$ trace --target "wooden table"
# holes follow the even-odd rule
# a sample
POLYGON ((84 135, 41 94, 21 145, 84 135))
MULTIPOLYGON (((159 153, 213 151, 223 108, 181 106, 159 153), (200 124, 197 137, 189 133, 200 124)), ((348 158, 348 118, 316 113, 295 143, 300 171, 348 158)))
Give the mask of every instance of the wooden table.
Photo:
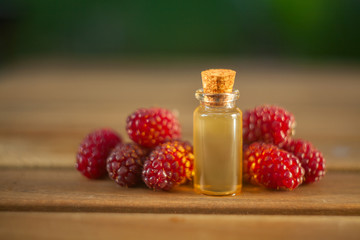
POLYGON ((170 62, 92 62, 82 63, 57 61, 19 63, 0 69, 0 239, 42 239, 55 238, 78 239, 82 238, 101 239, 105 237, 173 239, 258 239, 263 238, 272 239, 293 238, 360 239, 360 80, 360 70, 357 65, 351 66, 330 64, 324 65, 292 65, 281 63, 232 61, 188 61, 184 63, 170 62), (120 187, 108 179, 93 181, 85 179, 74 169, 75 153, 80 140, 91 130, 102 127, 113 127, 128 141, 124 130, 126 116, 139 107, 161 106, 177 111, 183 127, 183 138, 192 141, 192 112, 198 103, 194 97, 194 91, 201 86, 200 71, 207 68, 225 66, 237 70, 236 88, 240 90, 241 95, 238 105, 243 110, 264 103, 278 104, 293 112, 297 121, 296 136, 310 140, 324 153, 327 161, 327 174, 321 182, 300 187, 292 192, 276 192, 245 184, 242 195, 234 197, 212 197, 195 194, 190 185, 184 185, 170 192, 154 192, 143 186, 128 189, 120 187))

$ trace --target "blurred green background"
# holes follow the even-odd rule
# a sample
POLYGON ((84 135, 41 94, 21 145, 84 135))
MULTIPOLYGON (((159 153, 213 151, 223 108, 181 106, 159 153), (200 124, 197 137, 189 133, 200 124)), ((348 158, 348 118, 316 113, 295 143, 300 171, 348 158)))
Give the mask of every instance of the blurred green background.
POLYGON ((249 0, 197 1, 193 0, 173 1, 160 0, 116 1, 72 0, 0 0, 0 61, 4 62, 26 57, 57 56, 104 57, 117 58, 133 56, 181 57, 194 56, 236 56, 248 58, 257 57, 280 57, 300 59, 335 59, 356 61, 360 60, 360 0, 249 0))

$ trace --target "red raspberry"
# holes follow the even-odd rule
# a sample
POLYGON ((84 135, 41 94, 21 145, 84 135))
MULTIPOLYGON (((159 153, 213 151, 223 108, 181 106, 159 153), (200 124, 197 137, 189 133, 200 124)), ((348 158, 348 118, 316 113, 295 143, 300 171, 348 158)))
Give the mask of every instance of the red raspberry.
POLYGON ((130 187, 136 185, 141 179, 141 175, 144 157, 147 155, 147 151, 136 144, 130 143, 125 144, 118 144, 113 150, 108 157, 106 166, 109 177, 119 184, 121 186, 125 187, 130 187))
POLYGON ((251 143, 257 141, 274 144, 280 147, 284 145, 288 137, 292 135, 292 132, 295 126, 295 118, 291 113, 280 107, 276 106, 266 105, 262 105, 264 106, 259 106, 254 109, 246 111, 243 116, 243 135, 244 143, 250 144, 251 143))
POLYGON ((139 109, 130 115, 127 119, 127 125, 126 129, 129 136, 133 141, 145 147, 151 148, 168 141, 172 140, 181 139, 181 128, 177 118, 171 111, 165 109, 159 108, 150 108, 148 109, 139 109))
POLYGON ((100 178, 106 174, 106 159, 108 155, 111 151, 117 144, 122 142, 121 137, 117 133, 110 129, 101 129, 91 133, 84 138, 79 147, 76 158, 76 169, 82 173, 85 176, 92 179, 100 178))
POLYGON ((251 182, 271 189, 292 190, 299 186, 303 182, 304 171, 297 157, 292 154, 280 149, 273 145, 269 144, 255 142, 246 149, 244 156, 244 178, 251 181, 251 182))
POLYGON ((325 160, 321 152, 316 149, 310 142, 305 141, 301 139, 290 139, 283 148, 298 157, 304 170, 305 170, 304 183, 310 183, 318 181, 325 175, 325 160))
POLYGON ((184 183, 188 179, 190 180, 192 176, 193 164, 194 157, 193 154, 193 148, 189 143, 180 141, 170 141, 172 142, 167 142, 159 146, 150 154, 149 158, 145 162, 143 171, 142 175, 145 183, 149 188, 156 190, 170 190, 175 186, 184 183))

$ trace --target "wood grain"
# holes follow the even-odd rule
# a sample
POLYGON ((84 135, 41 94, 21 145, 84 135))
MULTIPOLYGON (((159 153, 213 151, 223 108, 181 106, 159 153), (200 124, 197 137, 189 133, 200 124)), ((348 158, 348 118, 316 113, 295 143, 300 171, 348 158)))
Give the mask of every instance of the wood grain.
MULTIPOLYGON (((0 136, 0 167, 72 167, 75 162, 75 153, 80 142, 87 133, 58 132, 43 132, 40 131, 36 133, 2 133, 0 136)), ((322 139, 316 146, 323 152, 327 162, 327 169, 332 170, 347 170, 352 171, 356 170, 360 171, 360 143, 355 140, 339 140, 335 139, 322 139)), ((89 127, 88 132, 95 128, 89 127)), ((191 140, 188 136, 186 139, 191 140)))
POLYGON ((353 215, 360 216, 360 172, 329 172, 324 180, 316 184, 302 186, 293 192, 284 192, 270 191, 250 185, 245 186, 241 195, 233 197, 211 197, 194 193, 191 186, 182 186, 170 192, 154 192, 143 186, 136 188, 122 188, 108 179, 93 181, 89 180, 82 176, 74 169, 0 169, 0 211, 63 211, 142 213, 189 213, 226 214, 276 214, 299 215, 353 215))
POLYGON ((190 61, 186 63, 170 62, 166 63, 128 62, 86 63, 62 61, 28 62, 0 69, 0 239, 80 239, 125 238, 148 239, 151 235, 159 239, 320 239, 359 239, 360 235, 360 80, 360 70, 359 66, 321 65, 296 65, 267 63, 263 64, 234 61, 190 61), (293 112, 297 121, 296 136, 312 141, 325 155, 329 171, 321 182, 303 186, 291 192, 276 192, 245 184, 241 195, 233 197, 211 197, 193 193, 191 185, 182 186, 170 192, 154 192, 142 185, 136 188, 122 188, 108 179, 89 181, 73 168, 76 149, 82 138, 91 130, 102 127, 111 127, 120 132, 126 141, 125 122, 126 116, 139 107, 159 106, 176 110, 183 127, 183 138, 192 141, 192 113, 198 103, 194 96, 195 90, 201 87, 200 72, 210 67, 228 67, 237 71, 235 86, 242 93, 238 105, 243 110, 265 103, 278 104, 293 112))
POLYGON ((84 63, 66 61, 28 62, 0 69, 0 239, 73 239, 86 238, 90 239, 115 238, 147 238, 154 235, 158 239, 220 239, 307 239, 360 239, 360 94, 360 68, 356 66, 322 65, 256 64, 237 61, 210 61, 191 61, 184 63, 124 62, 112 63, 84 63), (183 127, 183 138, 192 141, 192 113, 198 103, 194 96, 195 90, 201 87, 200 72, 210 67, 228 67, 238 71, 235 86, 242 93, 238 105, 243 110, 265 103, 278 104, 293 112, 297 121, 296 136, 309 140, 324 153, 329 171, 323 180, 316 184, 303 186, 291 192, 271 191, 245 184, 241 195, 234 197, 212 197, 195 194, 190 185, 180 187, 171 192, 153 192, 144 186, 128 189, 120 187, 108 179, 93 181, 85 179, 73 168, 76 149, 82 138, 91 130, 102 127, 111 127, 119 131, 126 141, 125 122, 126 116, 139 107, 159 106, 176 110, 183 127))
POLYGON ((247 216, 172 214, 130 214, 76 213, 35 213, 13 212, 0 212, 0 239, 109 239, 117 236, 123 239, 156 239, 161 240, 176 239, 249 239, 253 240, 260 239, 337 239, 357 240, 360 235, 360 217, 316 216, 273 216, 253 215, 247 216))
MULTIPOLYGON (((0 166, 28 166, 59 167, 72 166, 74 161, 74 153, 83 136, 93 129, 106 126, 116 129, 128 140, 125 133, 125 117, 139 107, 159 106, 176 110, 183 126, 183 138, 192 141, 192 113, 198 103, 194 96, 195 90, 201 87, 200 71, 207 68, 209 63, 153 64, 129 64, 123 63, 104 65, 56 62, 43 64, 38 63, 19 65, 0 71, 0 166)), ((238 105, 243 110, 259 104, 268 103, 279 104, 294 113, 297 120, 296 136, 310 140, 322 151, 327 159, 329 169, 360 170, 360 114, 360 72, 357 67, 347 68, 336 66, 318 66, 258 65, 241 62, 218 62, 218 66, 228 66, 237 70, 235 88, 239 88, 241 95, 238 105)))

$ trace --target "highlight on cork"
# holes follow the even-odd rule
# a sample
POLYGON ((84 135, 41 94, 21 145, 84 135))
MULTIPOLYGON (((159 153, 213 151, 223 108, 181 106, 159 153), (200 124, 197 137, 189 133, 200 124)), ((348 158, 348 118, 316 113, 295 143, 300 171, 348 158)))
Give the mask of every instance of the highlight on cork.
POLYGON ((229 69, 209 69, 201 72, 204 93, 231 93, 233 89, 234 82, 236 73, 236 71, 229 69))

